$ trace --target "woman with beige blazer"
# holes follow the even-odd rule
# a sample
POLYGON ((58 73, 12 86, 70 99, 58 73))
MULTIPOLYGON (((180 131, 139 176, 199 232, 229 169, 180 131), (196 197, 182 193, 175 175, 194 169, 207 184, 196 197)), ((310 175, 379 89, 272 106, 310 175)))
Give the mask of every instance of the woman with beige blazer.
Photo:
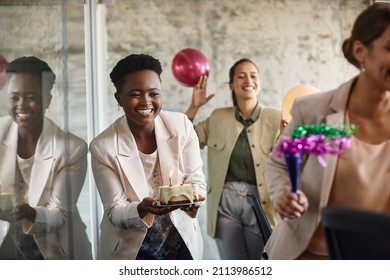
POLYGON ((390 116, 390 58, 389 53, 390 31, 390 5, 383 3, 375 3, 360 14, 355 23, 350 38, 344 41, 343 47, 344 55, 348 61, 361 70, 359 75, 333 90, 297 98, 291 110, 292 120, 283 132, 284 135, 290 135, 296 126, 325 124, 329 126, 348 124, 356 124, 356 132, 351 139, 351 148, 344 151, 342 155, 324 155, 326 167, 321 166, 315 155, 309 155, 304 165, 301 175, 299 195, 292 193, 284 159, 273 153, 265 165, 265 178, 269 188, 270 196, 278 212, 284 219, 275 228, 266 246, 266 251, 270 259, 328 259, 329 255, 321 225, 321 210, 328 206, 352 207, 377 212, 390 212, 390 191, 388 183, 390 160, 390 127, 388 123, 390 116))
MULTIPOLYGON (((254 63, 248 59, 241 59, 234 64, 230 70, 230 80, 229 85, 232 92, 234 107, 215 109, 207 119, 196 124, 195 129, 199 138, 201 148, 207 147, 208 170, 207 207, 207 226, 208 234, 215 239, 221 259, 261 259, 264 245, 256 218, 251 206, 247 201, 247 193, 254 194, 259 200, 266 214, 271 226, 275 226, 279 219, 269 198, 267 188, 263 176, 264 163, 273 146, 279 134, 279 126, 282 118, 280 110, 261 106, 257 98, 261 88, 258 70, 254 63)), ((192 102, 186 113, 190 119, 194 118, 199 108, 210 100, 215 94, 206 96, 207 77, 202 77, 193 92, 192 102)))
POLYGON ((119 61, 110 74, 117 91, 114 96, 126 114, 118 119, 91 142, 90 147, 94 177, 104 208, 104 215, 101 224, 101 235, 98 250, 98 259, 202 259, 203 243, 200 229, 196 216, 200 204, 194 204, 187 207, 158 207, 157 186, 169 184, 170 175, 173 184, 190 183, 198 184, 201 200, 205 197, 205 184, 199 147, 198 139, 191 123, 185 115, 181 113, 162 111, 161 84, 160 75, 162 71, 160 62, 151 56, 142 54, 133 54, 119 61))
POLYGON ((54 83, 55 75, 47 64, 35 57, 22 57, 10 62, 7 72, 10 76, 8 88, 8 108, 10 116, 0 118, 0 192, 13 193, 16 205, 13 214, 0 213, 0 259, 92 259, 91 247, 86 232, 86 226, 82 221, 77 208, 77 201, 84 182, 87 169, 87 156, 88 148, 86 142, 72 134, 64 132, 50 120, 44 117, 44 110, 48 107, 51 97, 50 91, 54 83))

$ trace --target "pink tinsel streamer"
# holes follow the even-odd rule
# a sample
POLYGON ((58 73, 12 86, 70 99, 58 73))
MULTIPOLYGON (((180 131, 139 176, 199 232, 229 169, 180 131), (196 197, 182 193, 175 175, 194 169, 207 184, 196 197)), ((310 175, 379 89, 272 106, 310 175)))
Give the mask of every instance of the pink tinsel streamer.
POLYGON ((304 153, 313 154, 317 155, 317 157, 322 166, 327 166, 322 156, 326 154, 338 155, 342 153, 344 149, 351 147, 351 141, 349 137, 335 137, 331 139, 327 139, 322 133, 318 135, 311 135, 303 137, 293 139, 286 137, 282 140, 280 145, 276 148, 276 152, 281 156, 288 154, 295 154, 304 153))

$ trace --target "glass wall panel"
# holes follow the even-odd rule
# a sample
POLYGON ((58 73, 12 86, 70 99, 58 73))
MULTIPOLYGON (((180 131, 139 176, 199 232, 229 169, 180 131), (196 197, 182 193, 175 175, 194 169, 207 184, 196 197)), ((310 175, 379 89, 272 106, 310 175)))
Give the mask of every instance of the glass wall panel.
POLYGON ((0 258, 17 259, 43 258, 48 259, 77 259, 92 258, 91 245, 91 223, 88 166, 86 93, 85 66, 84 17, 84 4, 77 1, 29 0, 16 0, 8 1, 0 0, 0 53, 3 59, 0 65, 1 76, 0 131, 1 150, 0 155, 0 176, 2 193, 10 193, 14 206, 8 209, 0 209, 0 225, 4 234, 0 238, 0 258), (55 75, 54 85, 50 91, 53 75, 55 75))

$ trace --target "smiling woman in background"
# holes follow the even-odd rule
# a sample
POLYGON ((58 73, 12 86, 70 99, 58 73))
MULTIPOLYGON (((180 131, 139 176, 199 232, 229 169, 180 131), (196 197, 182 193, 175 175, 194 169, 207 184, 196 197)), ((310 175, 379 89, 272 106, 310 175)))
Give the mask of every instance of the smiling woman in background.
POLYGON ((50 120, 44 117, 45 111, 49 106, 52 97, 51 93, 55 80, 55 75, 47 63, 35 57, 22 57, 10 62, 7 71, 9 75, 8 94, 8 108, 9 116, 0 118, 0 173, 1 187, 0 192, 14 193, 15 209, 10 213, 0 213, 0 259, 92 259, 90 244, 85 231, 86 227, 79 214, 76 204, 85 179, 87 168, 87 146, 86 142, 72 134, 63 131, 50 120))
MULTIPOLYGON (((263 175, 264 162, 277 138, 282 117, 280 110, 262 106, 258 98, 261 91, 261 86, 258 68, 251 60, 244 58, 234 63, 229 72, 229 87, 231 91, 234 107, 215 109, 207 119, 195 124, 195 129, 199 138, 201 148, 207 147, 208 157, 208 185, 207 226, 208 234, 215 239, 221 259, 261 259, 263 251, 264 244, 259 225, 251 205, 247 202, 247 194, 253 194, 260 202, 272 227, 275 226, 279 218, 269 198, 263 175)), ((214 95, 206 96, 207 77, 203 76, 193 90, 192 101, 186 113, 191 120, 195 117, 200 107, 207 103, 214 95)))

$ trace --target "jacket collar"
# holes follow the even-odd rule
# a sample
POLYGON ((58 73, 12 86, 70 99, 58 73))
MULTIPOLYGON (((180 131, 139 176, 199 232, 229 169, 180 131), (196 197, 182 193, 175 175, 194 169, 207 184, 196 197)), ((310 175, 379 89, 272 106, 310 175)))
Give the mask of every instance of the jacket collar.
POLYGON ((340 122, 344 122, 345 114, 348 101, 351 90, 351 89, 357 80, 357 77, 354 77, 354 78, 347 82, 341 85, 340 86, 336 91, 337 93, 333 95, 332 99, 329 106, 330 108, 334 113, 335 114, 329 114, 327 117, 327 124, 330 125, 340 124, 340 122))
POLYGON ((155 124, 155 128, 158 156, 159 154, 161 172, 164 185, 169 185, 169 176, 163 176, 172 173, 172 182, 175 184, 180 184, 179 179, 179 172, 185 170, 183 166, 179 166, 183 161, 179 159, 180 154, 179 149, 179 139, 177 134, 170 127, 164 116, 163 111, 156 120, 155 124))
POLYGON ((17 126, 10 117, 7 121, 2 129, 3 136, 0 145, 0 158, 1 156, 0 165, 0 173, 1 187, 0 191, 5 192, 14 192, 15 171, 16 163, 17 143, 18 131, 17 126))
MULTIPOLYGON (((32 207, 37 206, 42 195, 45 190, 47 182, 52 171, 52 167, 54 160, 55 144, 55 133, 56 127, 52 121, 46 118, 45 118, 42 132, 37 144, 35 155, 34 162, 31 175, 30 186, 34 188, 34 191, 28 191, 28 197, 29 203, 32 207)), ((69 155, 65 155, 66 158, 69 155)))
MULTIPOLYGON (((142 163, 139 154, 135 140, 127 123, 127 119, 124 115, 119 121, 117 133, 118 160, 127 179, 132 187, 125 187, 125 191, 129 197, 133 190, 140 200, 144 197, 149 196, 149 189, 144 187, 147 186, 147 181, 142 163)), ((170 128, 161 112, 155 119, 155 130, 158 156, 160 164, 161 172, 164 185, 169 184, 169 177, 163 175, 173 172, 172 176, 174 184, 177 181, 177 172, 174 171, 179 169, 178 137, 170 128)))
MULTIPOLYGON (((53 122, 46 118, 45 118, 42 132, 37 144, 31 176, 30 189, 33 185, 34 190, 29 192, 29 204, 33 207, 37 205, 50 175, 53 160, 54 142, 54 134, 56 127, 53 122)), ((5 134, 0 145, 0 153, 3 160, 0 160, 0 179, 2 183, 2 190, 0 191, 14 192, 15 177, 17 153, 18 133, 17 125, 10 118, 4 130, 5 134)))
MULTIPOLYGON (((336 89, 329 106, 333 113, 329 114, 326 118, 326 124, 330 126, 344 124, 348 101, 351 90, 357 79, 357 77, 355 77, 347 82, 341 85, 336 89)), ((327 187, 322 188, 322 192, 320 197, 320 207, 324 207, 327 205, 333 181, 334 176, 336 169, 338 157, 334 155, 330 155, 326 154, 328 155, 324 155, 325 160, 327 163, 328 167, 324 168, 323 181, 323 185, 327 187)))

